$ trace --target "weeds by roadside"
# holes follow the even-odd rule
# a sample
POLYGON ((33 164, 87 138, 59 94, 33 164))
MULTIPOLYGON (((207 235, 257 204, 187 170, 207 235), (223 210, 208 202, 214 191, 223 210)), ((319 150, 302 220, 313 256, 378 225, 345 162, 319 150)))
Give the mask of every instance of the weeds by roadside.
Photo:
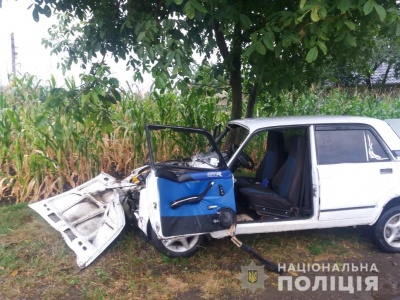
MULTIPOLYGON (((5 299, 123 299, 177 299, 181 295, 200 295, 205 299, 239 296, 250 298, 255 295, 246 290, 241 289, 241 284, 237 277, 240 273, 242 266, 249 265, 252 258, 246 255, 227 239, 213 240, 191 258, 179 259, 171 259, 160 254, 135 230, 126 231, 120 236, 119 240, 86 269, 80 270, 76 266, 74 253, 67 247, 58 232, 49 227, 46 222, 24 204, 0 207, 0 298, 5 299)), ((241 236, 241 240, 255 249, 263 256, 277 263, 307 263, 319 261, 341 262, 361 259, 366 251, 371 251, 374 246, 368 238, 368 228, 340 228, 336 229, 241 236)), ((272 286, 276 281, 277 275, 269 272, 266 286, 272 286)))

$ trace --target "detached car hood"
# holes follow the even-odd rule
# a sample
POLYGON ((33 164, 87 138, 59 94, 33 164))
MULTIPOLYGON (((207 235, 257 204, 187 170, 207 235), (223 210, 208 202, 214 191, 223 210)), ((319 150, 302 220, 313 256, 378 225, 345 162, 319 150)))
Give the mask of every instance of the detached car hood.
POLYGON ((125 225, 125 217, 123 207, 120 205, 118 188, 121 188, 121 184, 113 177, 102 172, 101 174, 89 181, 65 193, 28 205, 38 213, 53 227, 60 232, 67 244, 77 254, 77 263, 80 268, 88 266, 120 233, 125 225))

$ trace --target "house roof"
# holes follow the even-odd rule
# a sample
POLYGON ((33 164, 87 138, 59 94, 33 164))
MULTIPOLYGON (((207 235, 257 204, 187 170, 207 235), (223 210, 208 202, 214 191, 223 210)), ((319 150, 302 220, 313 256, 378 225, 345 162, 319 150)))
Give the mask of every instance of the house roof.
MULTIPOLYGON (((374 73, 371 77, 372 84, 380 84, 382 79, 383 79, 387 70, 387 64, 383 63, 376 69, 374 73)), ((400 84, 400 77, 396 78, 394 69, 393 67, 389 70, 388 75, 385 84, 386 85, 393 85, 400 84)))

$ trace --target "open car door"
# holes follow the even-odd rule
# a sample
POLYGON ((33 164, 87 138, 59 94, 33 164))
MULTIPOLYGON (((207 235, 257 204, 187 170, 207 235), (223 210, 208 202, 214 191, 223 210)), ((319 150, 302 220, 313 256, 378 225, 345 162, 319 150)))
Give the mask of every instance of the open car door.
POLYGON ((156 191, 159 202, 157 206, 158 212, 157 218, 160 225, 152 227, 162 239, 176 236, 206 233, 227 229, 235 222, 236 214, 234 191, 234 181, 232 173, 228 170, 223 156, 209 132, 200 129, 155 125, 148 125, 146 128, 149 148, 150 164, 155 178, 151 181, 156 191), (159 131, 158 135, 167 135, 171 141, 176 141, 172 146, 180 155, 185 152, 193 155, 191 159, 178 159, 161 163, 156 163, 156 157, 161 155, 152 144, 154 131, 159 131))
POLYGON ((102 173, 100 175, 85 183, 67 192, 29 205, 33 209, 38 213, 53 227, 60 232, 67 244, 77 254, 77 264, 81 269, 87 266, 104 251, 107 246, 119 235, 125 224, 125 217, 124 212, 119 200, 119 192, 114 188, 120 186, 112 176, 102 173))

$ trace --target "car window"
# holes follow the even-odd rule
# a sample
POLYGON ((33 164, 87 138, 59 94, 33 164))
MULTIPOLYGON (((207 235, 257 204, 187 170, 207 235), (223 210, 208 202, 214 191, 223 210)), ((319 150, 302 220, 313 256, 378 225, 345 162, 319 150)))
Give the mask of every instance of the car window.
POLYGON ((280 157, 284 157, 286 159, 289 149, 292 138, 296 136, 302 136, 307 137, 308 127, 288 127, 286 128, 277 128, 266 130, 261 130, 255 133, 251 138, 246 144, 243 151, 251 157, 254 162, 254 169, 250 170, 239 168, 237 173, 234 174, 237 176, 246 176, 253 177, 259 170, 265 157, 267 151, 272 148, 273 155, 268 157, 270 158, 274 157, 273 162, 276 158, 275 156, 278 150, 281 153, 280 157), (283 143, 282 147, 275 145, 271 145, 271 148, 268 144, 268 137, 271 131, 282 134, 283 138, 283 143))
POLYGON ((389 158, 384 150, 370 130, 362 129, 347 129, 345 130, 316 130, 315 134, 317 155, 318 164, 356 163, 373 162, 387 160, 389 160, 389 158))
POLYGON ((230 151, 231 149, 232 144, 241 145, 244 140, 248 135, 248 131, 247 129, 240 126, 234 125, 229 125, 222 135, 222 136, 218 138, 218 145, 220 150, 223 151, 230 151))
POLYGON ((261 162, 265 155, 267 149, 267 145, 268 131, 261 131, 256 133, 246 145, 243 151, 251 157, 254 162, 255 166, 253 170, 247 170, 240 167, 235 176, 245 176, 254 177, 258 168, 260 167, 261 162))
POLYGON ((366 136, 366 140, 368 152, 368 161, 382 161, 389 160, 389 158, 382 146, 379 143, 375 136, 368 130, 365 131, 366 136))

